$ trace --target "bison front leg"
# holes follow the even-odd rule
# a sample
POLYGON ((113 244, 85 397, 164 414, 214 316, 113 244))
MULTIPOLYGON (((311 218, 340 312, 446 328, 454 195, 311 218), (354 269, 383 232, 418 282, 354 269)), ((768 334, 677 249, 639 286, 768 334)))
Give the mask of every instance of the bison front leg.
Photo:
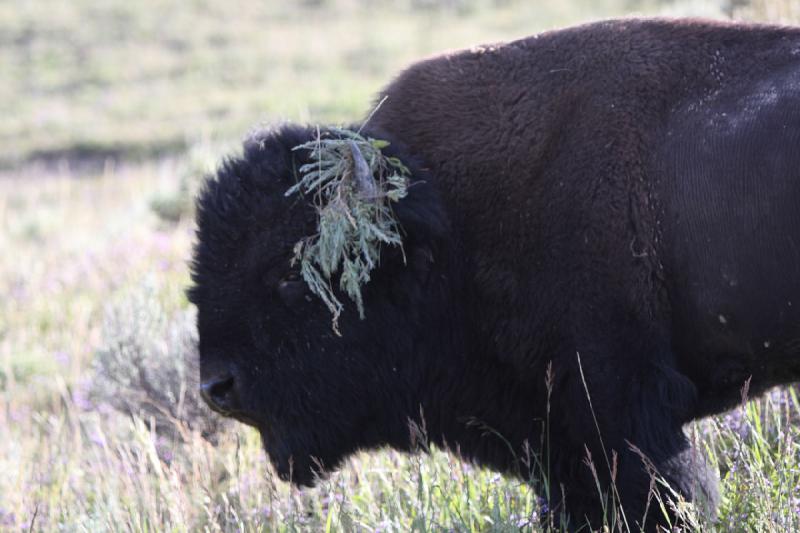
POLYGON ((707 463, 701 453, 689 444, 681 430, 669 437, 661 436, 664 441, 671 440, 679 443, 671 448, 659 443, 647 447, 649 452, 631 443, 628 450, 615 454, 618 466, 615 473, 612 459, 612 478, 609 487, 609 502, 616 506, 611 515, 619 522, 623 522, 634 531, 656 531, 658 527, 671 528, 677 526, 683 528, 690 526, 695 516, 715 513, 718 502, 718 475, 707 463), (695 511, 691 514, 685 507, 681 510, 680 501, 694 503, 695 511))
MULTIPOLYGON (((719 476, 717 471, 710 467, 701 453, 690 445, 685 450, 666 460, 660 465, 656 465, 656 474, 665 480, 668 484, 670 489, 681 495, 689 501, 693 502, 700 514, 710 516, 715 514, 719 503, 719 494, 718 490, 719 476)), ((670 498, 673 494, 667 493, 665 497, 670 498)))
POLYGON ((686 378, 668 366, 650 364, 609 367, 608 360, 576 358, 576 363, 565 369, 553 392, 553 411, 565 413, 553 421, 550 460, 550 493, 551 509, 569 530, 618 524, 633 531, 656 531, 658 526, 680 525, 681 516, 674 511, 676 502, 681 499, 699 504, 706 513, 716 509, 718 477, 708 466, 701 455, 691 447, 682 429, 694 402, 694 387, 686 378))

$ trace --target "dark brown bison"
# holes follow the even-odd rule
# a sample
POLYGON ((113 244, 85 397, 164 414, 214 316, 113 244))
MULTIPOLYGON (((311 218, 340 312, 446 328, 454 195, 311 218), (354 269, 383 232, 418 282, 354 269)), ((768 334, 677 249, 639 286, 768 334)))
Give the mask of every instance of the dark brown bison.
POLYGON ((601 522, 596 486, 583 458, 591 452, 602 487, 620 503, 629 523, 652 529, 667 518, 648 498, 654 470, 685 498, 716 503, 716 476, 691 447, 681 428, 687 422, 734 406, 747 379, 752 395, 800 376, 800 30, 691 21, 623 20, 598 23, 436 57, 412 65, 383 91, 384 102, 364 127, 369 135, 392 142, 385 152, 398 156, 412 169, 409 195, 394 208, 404 232, 404 252, 387 246, 364 292, 365 320, 349 305, 340 319, 341 337, 331 332, 329 312, 308 290, 290 261, 295 242, 316 231, 316 215, 308 199, 284 196, 309 154, 291 149, 314 138, 317 130, 293 125, 256 133, 245 143, 243 156, 226 160, 199 196, 191 298, 198 309, 203 394, 213 408, 258 428, 278 474, 304 485, 357 449, 388 446, 409 448, 408 421, 423 417, 432 442, 458 448, 465 458, 504 472, 518 473, 526 442, 542 455, 551 509, 567 511, 570 529, 601 522), (504 437, 486 436, 481 423, 504 437))

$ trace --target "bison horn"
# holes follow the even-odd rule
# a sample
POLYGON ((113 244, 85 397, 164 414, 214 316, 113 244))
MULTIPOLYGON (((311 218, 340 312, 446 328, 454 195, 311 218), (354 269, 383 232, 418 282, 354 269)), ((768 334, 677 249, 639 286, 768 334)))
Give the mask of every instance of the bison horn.
POLYGON ((352 171, 355 182, 362 198, 371 201, 375 201, 378 196, 377 188, 369 166, 357 144, 353 141, 347 141, 350 148, 353 165, 352 171))

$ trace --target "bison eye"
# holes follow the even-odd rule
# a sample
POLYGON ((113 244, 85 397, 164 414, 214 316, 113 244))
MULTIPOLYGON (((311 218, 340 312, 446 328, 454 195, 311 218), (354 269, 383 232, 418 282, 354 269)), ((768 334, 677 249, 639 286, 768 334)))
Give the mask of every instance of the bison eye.
POLYGON ((288 275, 279 281, 277 289, 280 297, 284 304, 290 307, 296 306, 301 303, 306 293, 306 287, 305 283, 299 275, 293 273, 288 275))

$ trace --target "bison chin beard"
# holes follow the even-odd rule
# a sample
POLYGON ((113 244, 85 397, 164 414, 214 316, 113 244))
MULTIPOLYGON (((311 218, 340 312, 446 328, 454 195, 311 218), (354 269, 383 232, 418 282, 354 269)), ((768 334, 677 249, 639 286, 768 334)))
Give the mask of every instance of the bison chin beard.
POLYGON ((314 469, 307 453, 299 451, 301 447, 296 444, 291 445, 284 439, 279 437, 274 433, 264 428, 259 428, 262 444, 279 478, 284 481, 289 481, 296 485, 309 487, 313 486, 316 480, 322 473, 314 469))
POLYGON ((263 446, 278 477, 283 481, 287 481, 299 487, 312 487, 320 480, 325 479, 330 471, 334 470, 341 462, 345 454, 334 455, 323 451, 313 444, 313 436, 303 431, 286 432, 278 434, 264 427, 260 427, 259 432, 261 436, 263 446))

